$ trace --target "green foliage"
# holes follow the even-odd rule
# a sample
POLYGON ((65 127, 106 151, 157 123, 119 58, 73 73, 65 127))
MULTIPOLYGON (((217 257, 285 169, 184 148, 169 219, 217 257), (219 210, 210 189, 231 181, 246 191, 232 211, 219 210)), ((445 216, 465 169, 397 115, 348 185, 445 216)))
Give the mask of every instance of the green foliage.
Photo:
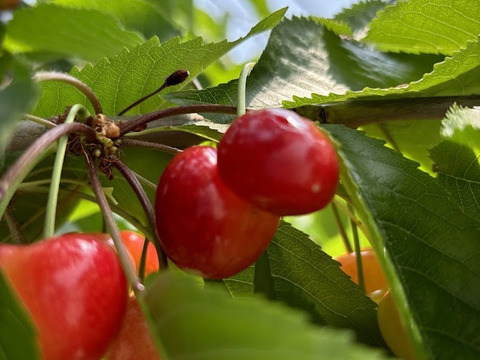
POLYGON ((342 181, 360 214, 370 236, 370 240, 380 259, 401 314, 411 323, 410 331, 419 351, 424 346, 429 358, 446 359, 457 357, 468 359, 478 356, 476 324, 480 315, 480 260, 479 225, 465 216, 455 204, 451 202, 445 191, 435 179, 417 169, 417 164, 404 158, 398 153, 383 146, 382 142, 367 137, 357 131, 330 125, 327 129, 339 145, 339 152, 344 165, 342 181), (415 336, 415 324, 422 338, 415 336))
MULTIPOLYGON (((335 100, 333 93, 341 94, 349 90, 360 90, 366 87, 378 87, 393 86, 416 80, 431 69, 433 65, 440 58, 433 56, 419 56, 382 53, 365 46, 359 42, 343 40, 323 26, 324 21, 313 18, 294 18, 290 20, 286 19, 273 29, 267 47, 249 76, 247 86, 247 102, 250 107, 281 106, 296 107, 307 104, 307 101, 290 103, 286 102, 294 95, 295 99, 299 97, 316 96, 315 100, 321 96, 321 102, 335 100)), ((168 94, 167 98, 179 104, 202 103, 220 103, 234 106, 236 97, 231 95, 236 93, 236 80, 232 82, 198 92, 192 91, 168 94)))
MULTIPOLYGON (((81 70, 74 68, 71 74, 88 84, 98 96, 102 104, 104 113, 108 115, 115 115, 135 101, 159 88, 167 77, 178 69, 184 69, 190 72, 190 79, 194 78, 208 66, 246 38, 266 30, 276 25, 283 15, 285 10, 281 10, 266 18, 258 24, 244 37, 232 42, 223 41, 219 43, 213 43, 205 44, 200 37, 186 42, 181 42, 179 38, 174 38, 161 44, 156 37, 130 50, 123 50, 115 57, 110 60, 104 59, 93 65, 87 65, 81 70)), ((42 91, 43 95, 38 104, 35 113, 40 116, 47 117, 63 112, 64 108, 73 103, 86 104, 85 96, 64 84, 50 82, 42 84, 42 91)), ((141 104, 135 111, 143 113, 157 109, 163 105, 165 101, 159 96, 155 96, 141 104)), ((167 93, 173 89, 168 88, 162 94, 167 93)), ((178 88, 186 85, 182 84, 172 88, 178 88)))
POLYGON ((479 149, 480 139, 480 107, 468 108, 461 108, 455 105, 454 105, 446 115, 445 119, 442 122, 442 135, 452 141, 474 148, 479 149))
POLYGON ((39 352, 35 343, 36 337, 35 329, 24 308, 19 303, 10 286, 7 282, 2 272, 0 270, 0 359, 4 360, 17 359, 25 359, 34 360, 39 359, 39 352))
POLYGON ((31 74, 27 65, 21 62, 13 61, 6 70, 11 70, 13 76, 16 80, 4 88, 0 90, 0 169, 2 169, 4 164, 4 155, 5 149, 9 142, 12 136, 12 132, 18 120, 20 120, 24 112, 28 112, 31 108, 37 97, 37 88, 31 78, 31 74))
POLYGON ((480 222, 480 166, 478 162, 478 153, 476 153, 469 147, 448 141, 445 141, 430 150, 431 157, 435 164, 435 170, 438 174, 439 183, 444 187, 449 194, 450 199, 454 201, 463 211, 466 215, 471 217, 480 222))
POLYGON ((264 283, 272 282, 269 297, 305 311, 315 323, 354 330, 360 341, 373 345, 382 345, 383 341, 379 332, 376 319, 376 305, 363 293, 359 287, 351 282, 346 274, 340 270, 339 263, 321 250, 319 246, 312 242, 307 235, 296 229, 287 223, 281 223, 273 240, 267 251, 268 269, 259 273, 255 272, 255 279, 251 269, 225 280, 226 285, 233 297, 244 297, 247 292, 258 292, 257 285, 254 281, 258 281, 260 277, 264 277, 264 283))
POLYGON ((463 0, 454 2, 438 1, 411 0, 407 2, 400 1, 384 10, 370 25, 370 29, 365 41, 373 44, 384 51, 419 53, 440 53, 450 55, 464 47, 469 40, 476 40, 480 30, 480 3, 476 1, 463 0))
POLYGON ((142 33, 147 39, 153 36, 158 36, 162 42, 176 36, 180 35, 180 31, 170 22, 165 18, 161 7, 144 0, 124 0, 111 2, 107 2, 99 0, 52 0, 48 3, 56 4, 77 9, 89 9, 103 12, 108 15, 113 15, 124 24, 127 29, 136 31, 142 33))
POLYGON ((105 56, 112 56, 118 52, 124 47, 131 48, 139 44, 143 41, 142 37, 135 33, 124 30, 115 18, 102 12, 94 10, 62 7, 51 4, 42 4, 35 7, 20 9, 15 12, 13 20, 8 23, 4 43, 4 48, 14 53, 24 53, 34 56, 53 59, 65 57, 78 57, 88 60, 98 60, 105 56))
MULTIPOLYGON (((480 357, 480 244, 480 167, 479 163, 480 49, 480 5, 479 1, 424 0, 390 1, 374 0, 360 1, 330 19, 311 17, 284 18, 286 8, 270 13, 267 1, 249 1, 255 15, 263 18, 246 36, 227 42, 228 15, 219 20, 194 6, 194 1, 124 0, 107 2, 96 0, 49 0, 14 10, 11 22, 0 24, 2 46, 0 65, 0 159, 4 159, 2 177, 26 147, 46 129, 27 121, 19 122, 27 111, 45 119, 64 113, 66 107, 80 102, 93 110, 83 93, 64 83, 51 81, 34 84, 30 68, 50 70, 66 69, 91 88, 100 101, 105 114, 114 119, 121 110, 160 87, 166 77, 180 68, 191 72, 186 82, 166 89, 128 112, 132 116, 178 105, 215 104, 236 105, 239 67, 231 64, 227 54, 234 47, 260 33, 271 30, 268 43, 248 78, 246 100, 249 108, 287 107, 320 122, 337 146, 342 165, 341 184, 338 194, 353 210, 340 209, 349 235, 348 216, 355 217, 364 241, 372 245, 385 272, 409 337, 414 342, 418 359, 476 359, 480 357), (197 90, 192 79, 210 87, 197 90), (13 138, 15 147, 6 147, 13 138)), ((342 248, 331 209, 310 215, 308 224, 298 230, 301 218, 283 220, 272 242, 258 262, 237 275, 219 282, 186 279, 171 271, 149 279, 143 306, 164 359, 383 359, 386 352, 376 321, 376 306, 340 269, 329 250, 342 248)), ((103 221, 90 189, 82 151, 79 156, 68 155, 63 169, 58 210, 59 231, 102 231, 103 221)), ((140 139, 181 149, 205 141, 217 143, 234 117, 226 114, 198 114, 155 121, 146 130, 129 134, 124 139, 140 139)), ((41 233, 53 157, 47 157, 24 179, 8 208, 28 242, 38 240, 41 233)), ((0 278, 0 359, 32 359, 36 357, 34 330, 4 281, 0 278)), ((121 227, 135 226, 151 239, 153 232, 135 192, 116 170, 112 181, 100 173, 101 183, 121 227)), ((150 202, 154 203, 155 187, 172 154, 149 148, 120 146, 119 156, 139 177, 150 202)), ((13 242, 7 221, 0 218, 0 242, 13 242)), ((4 184, 0 179, 0 201, 4 184)))
POLYGON ((152 319, 153 327, 158 334, 161 343, 172 360, 179 359, 211 360, 220 359, 263 359, 315 359, 322 358, 347 360, 352 359, 386 359, 378 350, 373 350, 354 344, 349 333, 324 328, 320 329, 312 326, 303 315, 278 304, 270 303, 261 298, 233 299, 223 291, 212 287, 205 289, 191 280, 171 273, 166 273, 157 278, 148 290, 145 301, 152 319))

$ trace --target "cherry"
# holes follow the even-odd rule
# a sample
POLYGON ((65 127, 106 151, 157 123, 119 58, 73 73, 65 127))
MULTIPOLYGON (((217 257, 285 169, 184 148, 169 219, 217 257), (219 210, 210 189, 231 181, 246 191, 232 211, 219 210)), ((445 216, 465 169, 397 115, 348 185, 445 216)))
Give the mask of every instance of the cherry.
POLYGON ((155 360, 161 360, 157 351, 151 334, 143 314, 135 297, 130 297, 128 301, 126 314, 118 337, 114 340, 109 349, 106 360, 132 360, 136 359, 155 360))
POLYGON ((283 109, 264 109, 249 112, 234 121, 224 135, 218 146, 218 166, 220 177, 238 195, 259 207, 280 216, 306 214, 320 209, 326 206, 334 196, 339 179, 338 161, 334 147, 325 134, 312 122, 289 110, 283 109))
POLYGON ((379 303, 378 308, 378 322, 380 330, 385 341, 395 355, 406 360, 414 360, 417 358, 403 326, 401 322, 399 314, 393 298, 389 290, 386 293, 379 303))
MULTIPOLYGON (((123 242, 127 248, 134 260, 135 266, 138 272, 140 264, 143 247, 146 240, 143 236, 133 231, 127 230, 121 230, 120 233, 123 242)), ((145 262, 145 275, 158 271, 159 267, 159 263, 157 253, 155 247, 150 241, 147 246, 147 252, 145 262)))
MULTIPOLYGON (((388 289, 388 284, 375 253, 371 248, 361 250, 362 266, 366 293, 374 300, 378 298, 379 292, 382 296, 388 289)), ((352 281, 358 284, 358 275, 355 252, 347 253, 337 257, 334 259, 341 263, 341 268, 345 273, 351 277, 352 281)))
MULTIPOLYGON (((136 271, 138 272, 141 260, 144 243, 146 241, 145 237, 134 231, 128 230, 121 230, 120 234, 122 241, 126 248, 130 256, 130 258, 135 267, 136 271)), ((151 273, 158 271, 159 267, 159 263, 156 250, 153 244, 150 241, 147 246, 147 252, 145 262, 145 276, 151 273)), ((114 248, 114 244, 110 235, 107 234, 93 233, 100 237, 114 248)))
POLYGON ((279 217, 263 211, 238 197, 218 178, 216 149, 205 146, 194 146, 175 156, 164 171, 158 186, 155 203, 157 228, 165 253, 178 267, 195 272, 207 278, 224 278, 238 273, 253 263, 267 247, 275 232, 279 221, 279 217))
POLYGON ((93 235, 71 233, 37 242, 31 245, 0 245, 0 267, 30 314, 38 332, 38 341, 44 360, 67 359, 76 360, 99 359, 105 352, 109 344, 115 337, 119 331, 126 308, 127 298, 127 282, 116 254, 110 247, 93 235))

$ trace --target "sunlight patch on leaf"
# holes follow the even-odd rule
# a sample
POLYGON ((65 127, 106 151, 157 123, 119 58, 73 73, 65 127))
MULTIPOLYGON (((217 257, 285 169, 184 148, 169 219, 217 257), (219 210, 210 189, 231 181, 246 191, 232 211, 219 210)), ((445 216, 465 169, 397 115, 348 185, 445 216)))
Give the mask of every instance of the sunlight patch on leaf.
POLYGON ((442 127, 441 132, 442 136, 463 145, 470 147, 479 151, 480 149, 480 107, 465 108, 454 105, 448 112, 445 119, 442 122, 442 127))

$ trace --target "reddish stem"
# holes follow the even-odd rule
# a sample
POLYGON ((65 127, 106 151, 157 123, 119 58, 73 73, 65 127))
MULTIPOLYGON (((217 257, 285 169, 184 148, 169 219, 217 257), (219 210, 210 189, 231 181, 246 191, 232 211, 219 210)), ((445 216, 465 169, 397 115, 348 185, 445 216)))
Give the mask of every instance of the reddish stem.
POLYGON ((158 259, 162 269, 166 269, 168 265, 167 259, 162 247, 156 230, 156 226, 155 213, 151 203, 145 191, 141 185, 139 181, 134 174, 120 159, 116 159, 113 164, 120 172, 127 181, 131 187, 134 191, 142 206, 148 221, 150 227, 152 231, 153 238, 152 240, 157 252, 158 259))

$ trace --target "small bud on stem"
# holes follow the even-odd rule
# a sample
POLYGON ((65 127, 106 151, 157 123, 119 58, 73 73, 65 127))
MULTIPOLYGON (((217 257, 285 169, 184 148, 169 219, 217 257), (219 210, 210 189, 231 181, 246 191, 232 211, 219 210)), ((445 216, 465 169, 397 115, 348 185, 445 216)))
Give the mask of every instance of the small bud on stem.
POLYGON ((124 114, 133 108, 146 100, 151 97, 157 94, 167 87, 177 85, 184 82, 190 74, 188 70, 178 70, 173 73, 169 75, 160 88, 136 101, 117 114, 120 116, 124 114))

